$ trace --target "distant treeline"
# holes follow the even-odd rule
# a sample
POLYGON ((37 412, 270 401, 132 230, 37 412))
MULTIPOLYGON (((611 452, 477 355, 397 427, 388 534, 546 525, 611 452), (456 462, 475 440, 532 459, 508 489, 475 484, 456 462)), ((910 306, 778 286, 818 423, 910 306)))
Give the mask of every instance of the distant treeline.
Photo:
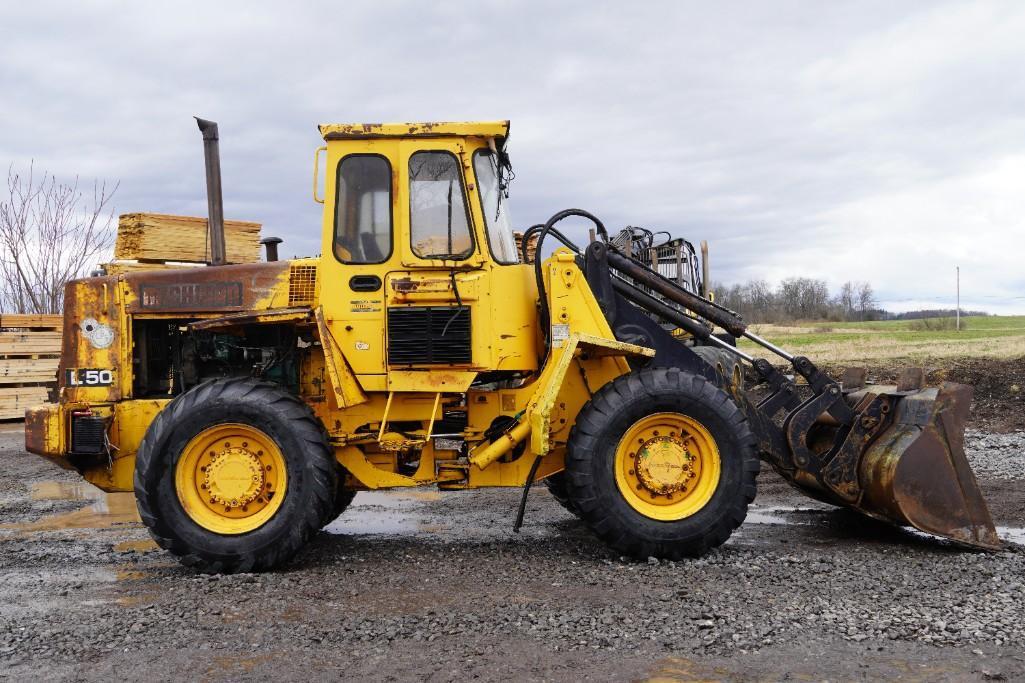
MULTIPOLYGON (((887 312, 885 319, 894 320, 908 320, 956 317, 957 313, 956 309, 924 309, 897 313, 891 313, 887 312)), ((960 313, 961 317, 974 316, 989 316, 989 312, 962 309, 960 313)))
MULTIPOLYGON (((920 310, 894 314, 878 307, 872 284, 864 281, 847 281, 835 293, 830 291, 825 280, 799 277, 785 279, 775 286, 764 280, 751 280, 743 284, 713 283, 712 288, 717 302, 739 313, 747 321, 753 323, 784 323, 796 321, 828 321, 832 322, 886 320, 903 320, 952 317, 957 313, 952 309, 920 310)), ((985 312, 962 310, 961 315, 989 315, 985 312)))

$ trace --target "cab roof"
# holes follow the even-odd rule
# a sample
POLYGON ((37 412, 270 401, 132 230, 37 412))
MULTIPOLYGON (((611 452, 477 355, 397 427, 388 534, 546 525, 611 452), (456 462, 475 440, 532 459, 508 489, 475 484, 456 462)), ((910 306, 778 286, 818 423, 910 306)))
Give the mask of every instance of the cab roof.
POLYGON ((325 140, 334 140, 380 138, 432 137, 452 136, 457 137, 476 137, 504 139, 508 137, 510 122, 506 120, 485 122, 441 122, 395 123, 339 124, 320 124, 319 130, 325 140))

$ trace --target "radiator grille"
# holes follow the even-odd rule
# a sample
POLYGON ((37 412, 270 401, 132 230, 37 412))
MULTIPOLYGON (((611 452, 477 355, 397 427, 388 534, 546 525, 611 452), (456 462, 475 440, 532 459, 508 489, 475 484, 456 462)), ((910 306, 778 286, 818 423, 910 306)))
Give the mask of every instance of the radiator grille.
POLYGON ((106 452, 105 440, 106 422, 104 418, 97 416, 76 416, 72 417, 71 430, 71 453, 78 455, 94 455, 106 452))
POLYGON ((317 275, 317 267, 313 265, 292 265, 290 269, 289 288, 289 305, 308 304, 313 303, 315 295, 315 290, 317 275))
POLYGON ((438 306, 434 307, 397 307, 388 309, 388 362, 393 365, 430 364, 458 364, 471 362, 471 312, 468 306, 438 306))

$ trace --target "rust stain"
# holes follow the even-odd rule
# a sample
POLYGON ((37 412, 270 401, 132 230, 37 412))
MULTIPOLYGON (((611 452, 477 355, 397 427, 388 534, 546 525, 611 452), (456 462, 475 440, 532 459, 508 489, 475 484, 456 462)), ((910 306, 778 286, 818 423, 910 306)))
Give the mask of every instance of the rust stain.
POLYGON ((130 273, 120 276, 132 292, 125 309, 130 313, 151 312, 178 312, 195 313, 213 311, 258 309, 258 304, 271 296, 290 266, 289 261, 277 261, 201 268, 130 273))

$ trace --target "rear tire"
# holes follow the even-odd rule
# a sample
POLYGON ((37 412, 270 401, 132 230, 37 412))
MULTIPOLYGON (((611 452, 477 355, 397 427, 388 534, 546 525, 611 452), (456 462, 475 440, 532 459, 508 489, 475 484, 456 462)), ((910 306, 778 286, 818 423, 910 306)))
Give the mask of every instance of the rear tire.
POLYGON ((283 565, 297 553, 322 524, 335 503, 337 487, 336 464, 319 422, 304 403, 277 385, 248 378, 233 378, 208 381, 177 397, 159 413, 147 431, 137 452, 134 485, 139 514, 156 542, 186 565, 211 574, 268 570, 283 565), (214 499, 215 489, 236 500, 214 499))
POLYGON ((760 468, 754 438, 740 409, 724 391, 703 378, 674 368, 653 368, 628 373, 603 386, 581 410, 569 438, 566 460, 567 496, 591 530, 616 551, 635 558, 655 557, 669 559, 700 556, 725 542, 746 517, 747 506, 756 495, 756 478, 760 468))
POLYGON ((579 513, 570 499, 567 489, 566 475, 564 471, 549 476, 543 481, 553 497, 562 507, 575 516, 579 517, 579 513))

